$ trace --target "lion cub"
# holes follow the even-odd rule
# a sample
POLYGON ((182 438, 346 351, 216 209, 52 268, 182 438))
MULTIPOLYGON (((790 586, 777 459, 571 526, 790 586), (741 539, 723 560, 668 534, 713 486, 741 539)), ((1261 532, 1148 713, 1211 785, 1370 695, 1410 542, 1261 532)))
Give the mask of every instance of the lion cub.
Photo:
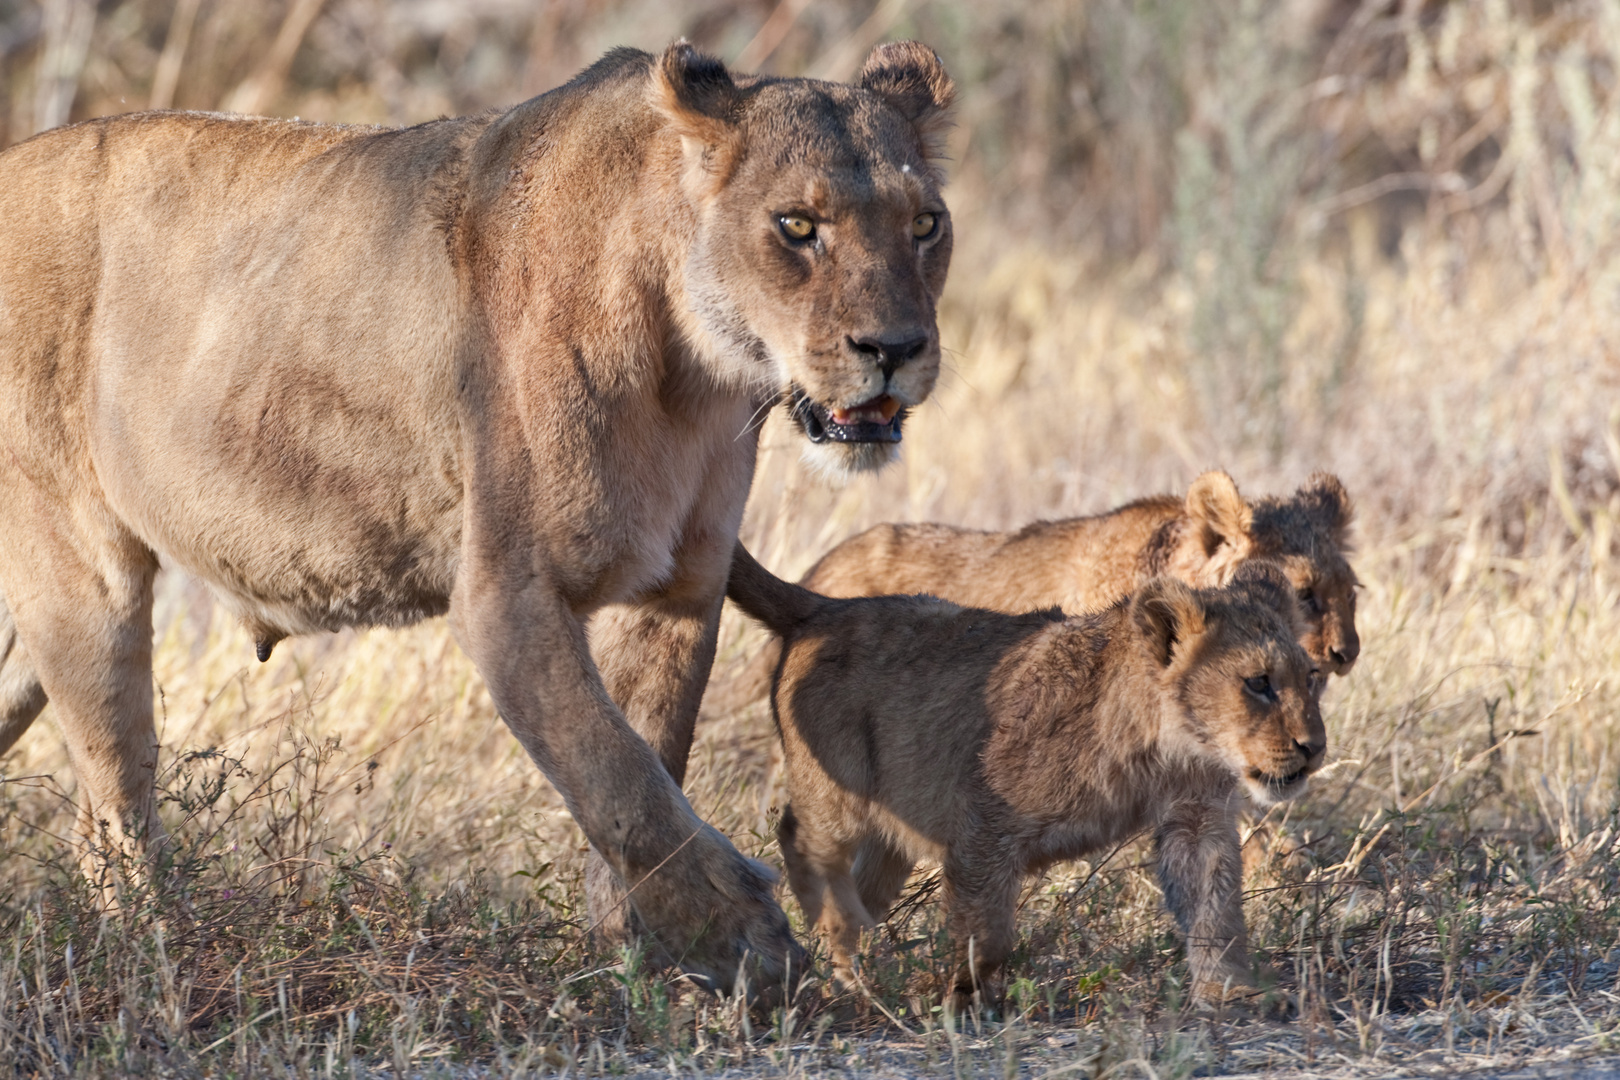
POLYGON ((1056 606, 1070 613, 1104 608, 1161 573, 1200 587, 1222 585, 1246 561, 1262 557, 1279 563, 1299 595, 1306 623, 1302 644, 1324 670, 1343 675, 1353 666, 1360 651, 1355 621, 1355 576, 1345 557, 1353 509, 1342 483, 1332 474, 1318 473, 1291 496, 1246 500, 1226 472, 1209 471, 1196 478, 1184 498, 1157 496, 1135 501, 1102 515, 1031 524, 1014 532, 984 532, 936 524, 880 524, 827 552, 800 584, 836 598, 920 592, 969 605, 1014 613, 1056 606))
POLYGON ((1209 1005, 1249 979, 1236 813, 1240 786, 1264 805, 1296 796, 1322 761, 1327 741, 1317 702, 1321 674, 1299 643, 1295 592, 1276 567, 1261 562, 1240 568, 1229 587, 1202 591, 1161 576, 1102 612, 1066 618, 1054 610, 1011 616, 916 595, 833 600, 772 577, 737 544, 727 596, 785 641, 772 693, 790 797, 778 833, 791 887, 811 924, 818 924, 830 942, 836 978, 852 983, 859 933, 889 908, 917 859, 941 863, 950 930, 959 961, 949 991, 958 1005, 1000 998, 1000 968, 1014 944, 1016 898, 1024 876, 1053 862, 1095 853, 1152 827, 1166 901, 1186 934, 1194 1000, 1209 1005), (857 886, 854 864, 857 851, 864 846, 890 865, 857 886))

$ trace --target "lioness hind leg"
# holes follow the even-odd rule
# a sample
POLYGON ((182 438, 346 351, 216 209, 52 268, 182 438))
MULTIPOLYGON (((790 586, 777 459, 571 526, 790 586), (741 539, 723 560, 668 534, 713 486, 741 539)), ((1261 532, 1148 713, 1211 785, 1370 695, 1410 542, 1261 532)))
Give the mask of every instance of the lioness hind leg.
POLYGON ((47 703, 47 696, 25 648, 17 636, 14 622, 4 596, 0 593, 0 756, 9 751, 31 725, 47 703))
POLYGON ((163 837, 155 811, 156 740, 152 696, 152 585, 157 563, 151 552, 128 535, 76 536, 65 512, 58 520, 40 521, 25 543, 31 562, 46 560, 43 566, 23 564, 17 556, 22 543, 0 548, 0 579, 5 581, 10 617, 38 682, 53 703, 79 787, 78 831, 81 841, 81 863, 109 901, 115 900, 117 875, 108 873, 129 856, 139 860, 131 869, 145 877, 145 857, 163 837))

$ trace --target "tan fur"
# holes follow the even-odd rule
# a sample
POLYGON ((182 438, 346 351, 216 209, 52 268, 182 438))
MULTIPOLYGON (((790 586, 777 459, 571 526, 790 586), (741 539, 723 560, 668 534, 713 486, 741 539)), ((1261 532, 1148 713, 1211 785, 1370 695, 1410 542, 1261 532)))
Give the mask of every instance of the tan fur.
POLYGON ((1297 795, 1323 759, 1327 741, 1317 704, 1320 674, 1301 647, 1293 590, 1276 566, 1245 565, 1223 589, 1197 590, 1160 576, 1104 611, 1066 618, 1053 610, 1012 616, 915 595, 831 600, 770 576, 738 545, 727 595, 785 642, 772 693, 790 797, 779 834, 790 883, 809 921, 827 933, 837 975, 851 981, 859 932, 888 910, 916 859, 941 863, 950 930, 960 960, 950 989, 960 1004, 977 992, 992 1003, 999 993, 1001 967, 1014 943, 1014 907, 1022 877, 1055 861, 1096 853, 1151 827, 1167 903, 1187 937, 1193 997, 1209 1004, 1248 982, 1249 962, 1241 905, 1241 860, 1234 818, 1240 786, 1265 804, 1297 795), (883 864, 858 873, 856 856, 883 864))
POLYGON ((1291 496, 1245 500, 1228 474, 1215 470, 1198 476, 1184 498, 1159 496, 1138 500, 1103 515, 1032 524, 1016 532, 982 532, 935 524, 879 525, 843 543, 824 555, 800 583, 827 596, 849 597, 901 593, 924 593, 1010 614, 1054 606, 1071 613, 1105 608, 1157 574, 1168 574, 1197 587, 1221 586, 1248 560, 1265 559, 1279 563, 1300 595, 1306 623, 1303 644, 1324 670, 1344 675, 1354 664, 1360 648, 1354 620, 1356 578, 1346 559, 1352 507, 1342 485, 1331 474, 1318 473, 1291 496))
MULTIPOLYGON (((755 459, 754 418, 791 388, 830 410, 885 397, 910 406, 930 393, 939 365, 935 312, 952 242, 931 143, 951 86, 933 53, 912 43, 879 47, 856 86, 732 75, 682 42, 658 57, 619 49, 563 87, 505 111, 393 131, 185 112, 103 118, 45 134, 0 153, 0 753, 11 746, 50 696, 79 778, 85 839, 154 850, 151 585, 160 558, 207 581, 252 631, 262 657, 283 635, 448 614, 501 712, 606 862, 593 864, 597 915, 636 922, 685 967, 729 988, 746 951, 757 963, 753 983, 777 981, 796 950, 765 872, 696 816, 678 788, 714 647, 723 586, 755 459), (816 214, 815 246, 787 244, 777 222, 788 211, 816 214), (941 225, 921 241, 910 226, 925 211, 941 225), (883 351, 893 339, 912 343, 904 361, 883 351)), ((882 463, 889 447, 821 447, 846 468, 882 463)))

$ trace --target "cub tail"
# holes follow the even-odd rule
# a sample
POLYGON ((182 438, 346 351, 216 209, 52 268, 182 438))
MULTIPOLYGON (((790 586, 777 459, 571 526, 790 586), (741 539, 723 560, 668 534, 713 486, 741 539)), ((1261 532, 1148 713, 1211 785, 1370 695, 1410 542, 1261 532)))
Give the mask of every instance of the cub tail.
POLYGON ((791 638, 802 624, 815 614, 825 601, 823 597, 800 586, 783 581, 770 573, 757 562, 739 541, 735 546, 726 595, 745 612, 779 637, 791 638))

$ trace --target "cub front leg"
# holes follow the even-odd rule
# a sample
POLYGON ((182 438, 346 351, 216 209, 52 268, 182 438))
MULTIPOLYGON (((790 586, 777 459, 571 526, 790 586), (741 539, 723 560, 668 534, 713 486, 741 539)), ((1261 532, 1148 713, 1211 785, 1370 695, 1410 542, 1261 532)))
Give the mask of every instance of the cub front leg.
POLYGON ((770 872, 740 854, 725 838, 698 818, 653 749, 631 727, 609 697, 588 652, 585 633, 554 584, 530 556, 510 557, 497 547, 481 545, 475 532, 468 543, 452 602, 453 627, 487 683, 499 713, 559 793, 585 835, 615 873, 632 887, 628 905, 659 951, 721 991, 733 991, 745 956, 752 960, 751 986, 779 985, 798 948, 774 899, 770 872))
POLYGON ((942 870, 948 926, 957 963, 946 998, 960 1015, 976 1003, 983 1009, 999 1010, 1004 996, 1005 978, 1004 965, 1016 942, 1016 902, 1023 875, 1020 867, 1011 862, 1005 849, 989 840, 948 855, 942 870))
POLYGON ((1252 994, 1247 940, 1242 909, 1242 870, 1240 842, 1235 822, 1235 794, 1227 793, 1224 797, 1176 802, 1164 815, 1156 831, 1156 866, 1167 904, 1186 937, 1192 1002, 1199 1007, 1213 1007, 1232 997, 1252 994))

